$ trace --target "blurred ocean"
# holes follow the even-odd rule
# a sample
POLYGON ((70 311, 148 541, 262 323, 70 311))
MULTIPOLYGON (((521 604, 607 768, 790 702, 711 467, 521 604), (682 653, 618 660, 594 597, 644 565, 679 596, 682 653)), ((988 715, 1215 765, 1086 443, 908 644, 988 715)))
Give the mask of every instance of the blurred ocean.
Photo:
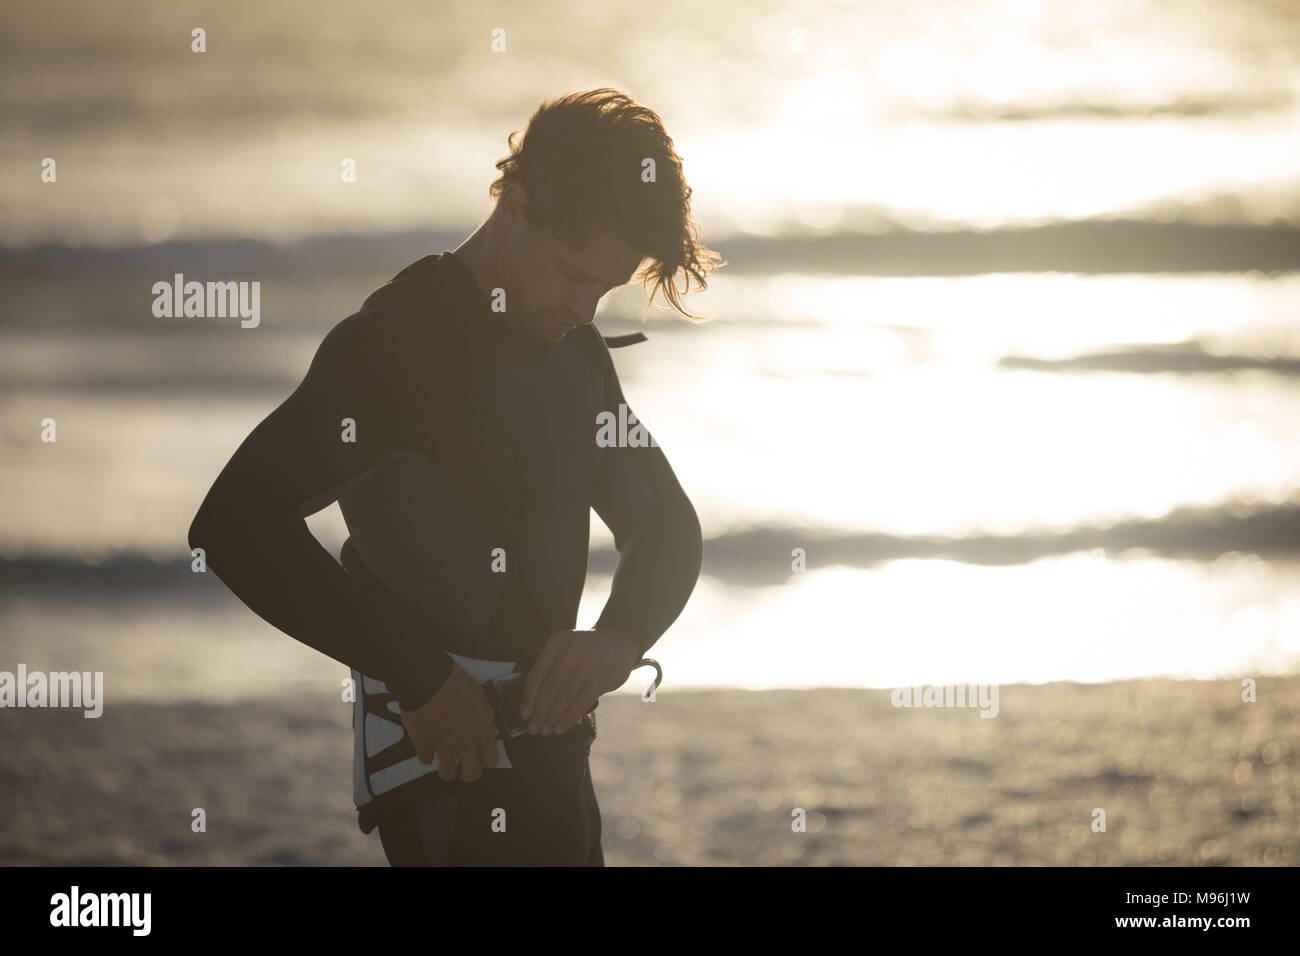
MULTIPOLYGON (((1293 4, 925 4, 717 4, 702 18, 694 4, 666 4, 662 29, 647 29, 640 5, 575 4, 551 13, 503 5, 279 3, 248 12, 212 4, 9 5, 0 17, 0 393, 0 668, 103 670, 114 698, 161 700, 295 694, 347 671, 256 618, 213 577, 190 573, 186 529, 207 488, 246 433, 295 387, 323 334, 411 260, 455 247, 488 212, 492 165, 542 96, 615 85, 660 112, 684 159, 705 241, 731 261, 688 306, 713 318, 700 326, 653 311, 645 343, 613 353, 630 403, 653 431, 700 514, 706 538, 705 572, 684 614, 655 648, 667 684, 767 688, 1294 674, 1300 654, 1300 21, 1293 4), (178 271, 188 278, 261 281, 262 325, 242 330, 237 319, 154 319, 151 286, 178 271), (359 183, 339 184, 341 158, 358 159, 359 183), (489 30, 507 29, 508 53, 489 53, 489 30), (208 29, 208 53, 189 52, 192 27, 208 29), (57 159, 58 182, 40 182, 40 159, 57 159), (39 441, 43 418, 58 420, 58 443, 39 441), (807 572, 791 573, 792 549, 806 549, 807 572)), ((592 573, 578 626, 595 622, 615 563, 611 537, 593 514, 592 573)), ((609 335, 638 328, 644 293, 631 287, 604 300, 597 324, 609 335)), ((335 554, 346 532, 334 506, 308 522, 335 554)))

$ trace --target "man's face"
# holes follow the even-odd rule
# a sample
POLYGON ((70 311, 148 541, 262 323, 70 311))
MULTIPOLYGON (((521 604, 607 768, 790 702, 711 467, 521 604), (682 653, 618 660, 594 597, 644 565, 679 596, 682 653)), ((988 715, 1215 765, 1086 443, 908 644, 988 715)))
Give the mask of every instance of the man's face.
POLYGON ((510 220, 506 233, 504 264, 508 284, 505 318, 537 341, 557 341, 575 326, 592 323, 598 302, 607 292, 630 281, 644 258, 611 232, 597 233, 585 247, 575 250, 561 243, 548 228, 532 227, 521 214, 510 220))

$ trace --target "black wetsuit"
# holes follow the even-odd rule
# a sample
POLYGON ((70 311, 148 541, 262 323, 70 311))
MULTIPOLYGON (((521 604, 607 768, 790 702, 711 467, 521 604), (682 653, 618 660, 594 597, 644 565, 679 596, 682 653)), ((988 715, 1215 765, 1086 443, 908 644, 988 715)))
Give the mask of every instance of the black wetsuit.
MULTIPOLYGON (((601 446, 596 442, 597 414, 626 404, 606 343, 593 326, 578 326, 558 342, 535 342, 492 310, 467 263, 446 251, 419 259, 374 293, 325 336, 300 386, 248 435, 210 489, 189 530, 190 546, 205 548, 207 564, 253 611, 284 632, 375 680, 404 709, 413 710, 434 696, 453 666, 447 651, 473 658, 516 662, 526 672, 553 630, 574 628, 587 568, 590 511, 593 507, 613 534, 620 558, 607 603, 595 625, 629 632, 648 650, 684 608, 701 569, 702 545, 699 521, 659 446, 601 446), (360 573, 350 573, 315 539, 303 519, 338 500, 350 533, 344 555, 360 573)), ((586 805, 588 735, 522 736, 506 742, 516 770, 484 770, 493 786, 535 781, 534 792, 586 805), (564 797, 544 768, 573 762, 580 753, 583 767, 564 797)), ((478 785, 443 781, 435 772, 358 804, 363 831, 383 822, 409 827, 417 808, 478 785)), ((580 853, 589 863, 599 858, 599 814, 594 848, 580 853)), ((592 831, 589 813, 573 825, 588 839, 592 831)), ((557 851, 566 840, 563 828, 550 834, 557 851)))

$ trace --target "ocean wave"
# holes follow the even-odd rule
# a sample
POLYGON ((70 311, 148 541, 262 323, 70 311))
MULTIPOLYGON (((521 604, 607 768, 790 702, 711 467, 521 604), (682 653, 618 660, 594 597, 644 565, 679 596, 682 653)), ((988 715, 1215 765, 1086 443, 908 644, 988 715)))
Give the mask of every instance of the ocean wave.
MULTIPOLYGON (((990 229, 917 230, 886 223, 873 232, 839 231, 822 235, 802 231, 781 235, 716 235, 709 243, 728 259, 728 275, 798 271, 878 276, 945 276, 1008 272, 1134 273, 1276 271, 1300 271, 1300 227, 1288 224, 1216 224, 1148 219, 1099 218, 990 229)), ((0 250, 0 278, 52 278, 137 275, 155 280, 174 272, 273 277, 392 273, 411 260, 460 245, 464 230, 408 230, 372 235, 320 235, 290 243, 218 238, 103 248, 57 244, 0 250)))
MULTIPOLYGON (((1101 551, 1111 558, 1134 552, 1173 559, 1211 560, 1231 551, 1287 558, 1300 556, 1300 503, 1263 507, 1236 502, 1209 508, 1181 507, 1158 519, 1129 519, 1103 525, 1081 524, 1067 530, 1029 530, 1014 534, 907 535, 873 532, 845 532, 825 527, 761 526, 733 530, 705 539, 703 575, 735 585, 770 586, 789 578, 793 548, 804 549, 808 571, 837 566, 870 568, 892 560, 943 560, 990 566, 1009 566, 1072 553, 1101 551)), ((35 554, 0 557, 0 596, 93 592, 134 593, 157 591, 197 594, 210 590, 217 576, 193 574, 188 557, 162 561, 145 554, 124 552, 99 559, 75 555, 35 554)), ((589 573, 611 575, 619 561, 616 550, 593 547, 589 557, 589 573)))

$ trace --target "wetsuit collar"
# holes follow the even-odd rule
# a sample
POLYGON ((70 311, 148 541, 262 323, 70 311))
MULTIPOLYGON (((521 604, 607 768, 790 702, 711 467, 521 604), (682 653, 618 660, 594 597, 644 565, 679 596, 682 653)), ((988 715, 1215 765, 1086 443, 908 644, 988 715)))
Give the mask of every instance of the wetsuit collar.
POLYGON ((466 308, 466 315, 483 334, 509 352, 520 357, 532 365, 539 365, 545 358, 552 343, 533 339, 504 318, 503 314, 493 311, 472 270, 466 262, 450 251, 444 251, 440 257, 440 263, 449 265, 450 274, 454 277, 460 301, 466 308))

